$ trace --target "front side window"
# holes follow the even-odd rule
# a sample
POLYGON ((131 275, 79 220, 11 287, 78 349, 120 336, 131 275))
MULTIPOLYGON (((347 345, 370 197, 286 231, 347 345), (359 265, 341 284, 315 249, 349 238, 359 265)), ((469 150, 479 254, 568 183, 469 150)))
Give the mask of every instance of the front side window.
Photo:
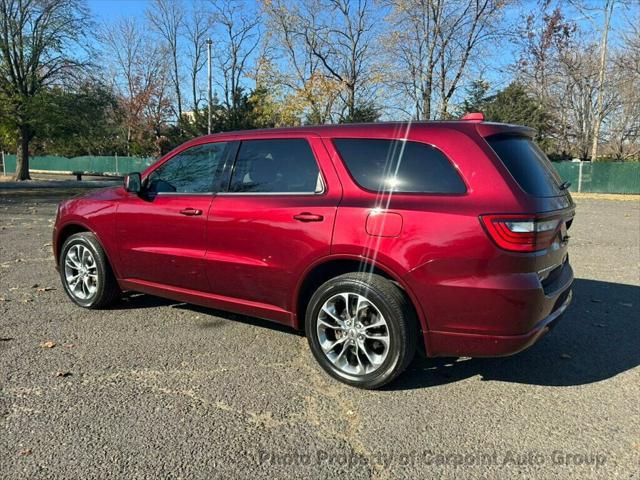
POLYGON ((270 139, 268 140, 253 140, 243 141, 240 146, 231 179, 229 192, 236 193, 317 193, 322 191, 322 183, 319 169, 309 143, 303 139, 270 139))
POLYGON ((214 177, 223 163, 227 142, 219 142, 195 146, 183 151, 167 161, 150 174, 147 181, 147 190, 152 193, 189 193, 196 194, 213 192, 214 177))
POLYGON ((455 168, 440 150, 424 143, 409 141, 381 139, 357 139, 334 139, 333 142, 345 165, 357 184, 367 190, 379 192, 446 194, 462 194, 466 192, 466 187, 455 168))

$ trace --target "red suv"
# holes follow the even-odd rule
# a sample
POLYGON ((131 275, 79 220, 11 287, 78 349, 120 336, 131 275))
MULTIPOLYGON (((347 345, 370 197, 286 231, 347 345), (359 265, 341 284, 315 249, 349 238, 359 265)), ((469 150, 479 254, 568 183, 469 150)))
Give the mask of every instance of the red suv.
POLYGON ((105 308, 123 291, 136 291, 266 319, 305 330, 313 356, 329 374, 348 384, 366 388, 377 388, 398 376, 411 361, 418 346, 429 356, 503 356, 521 351, 540 338, 569 306, 573 276, 567 253, 568 230, 574 215, 574 202, 545 155, 532 141, 533 131, 526 127, 489 123, 473 116, 467 121, 324 126, 225 133, 198 138, 180 146, 142 173, 128 174, 123 187, 102 189, 60 204, 53 235, 56 260, 66 292, 75 303, 86 308, 105 308))

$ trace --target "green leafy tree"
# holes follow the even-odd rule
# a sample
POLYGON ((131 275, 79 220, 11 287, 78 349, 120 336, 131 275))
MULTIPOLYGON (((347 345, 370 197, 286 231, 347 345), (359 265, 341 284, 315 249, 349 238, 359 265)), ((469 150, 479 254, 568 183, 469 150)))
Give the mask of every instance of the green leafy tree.
POLYGON ((467 95, 462 105, 460 115, 471 112, 480 112, 484 110, 488 91, 490 87, 489 83, 484 80, 480 79, 472 82, 470 86, 465 89, 467 95))
POLYGON ((40 95, 47 86, 63 83, 72 77, 83 65, 79 57, 80 43, 89 24, 89 12, 82 0, 0 0, 0 91, 3 97, 2 124, 15 133, 18 153, 17 158, 16 178, 20 180, 29 179, 29 145, 37 132, 35 124, 39 114, 40 95))
POLYGON ((372 102, 368 102, 361 104, 356 104, 354 108, 348 112, 346 116, 341 119, 339 123, 363 123, 374 122, 378 120, 380 116, 380 111, 372 102))
POLYGON ((504 89, 493 95, 485 96, 489 89, 489 84, 480 80, 472 83, 467 91, 468 95, 461 107, 461 114, 469 112, 483 112, 486 120, 496 122, 530 126, 536 130, 536 139, 545 150, 549 150, 554 133, 553 123, 553 117, 525 86, 517 82, 513 82, 504 89))
POLYGON ((40 113, 33 123, 34 129, 39 133, 33 142, 33 150, 49 154, 68 156, 93 155, 109 155, 124 150, 124 144, 121 133, 124 116, 113 93, 104 86, 88 82, 73 91, 57 87, 45 90, 35 99, 34 107, 40 113))

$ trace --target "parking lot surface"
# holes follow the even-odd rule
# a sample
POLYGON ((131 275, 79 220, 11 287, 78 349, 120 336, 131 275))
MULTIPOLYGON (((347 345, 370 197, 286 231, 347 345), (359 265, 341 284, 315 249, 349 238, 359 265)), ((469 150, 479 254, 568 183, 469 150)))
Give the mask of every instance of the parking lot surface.
POLYGON ((640 202, 577 199, 577 217, 572 227, 570 256, 576 275, 573 304, 559 325, 536 345, 517 356, 497 359, 417 359, 400 379, 381 391, 360 391, 333 381, 315 364, 302 335, 268 322, 141 295, 129 295, 108 311, 89 311, 76 307, 65 296, 53 264, 50 235, 57 202, 74 191, 0 191, 0 477, 10 479, 69 478, 251 478, 510 478, 523 474, 529 478, 640 478, 640 202))

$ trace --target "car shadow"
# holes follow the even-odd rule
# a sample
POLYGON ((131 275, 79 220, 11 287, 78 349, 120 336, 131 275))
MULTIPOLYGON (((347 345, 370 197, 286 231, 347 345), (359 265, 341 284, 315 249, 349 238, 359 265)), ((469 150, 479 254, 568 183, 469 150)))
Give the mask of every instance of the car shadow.
MULTIPOLYGON (((514 356, 498 358, 423 358, 418 355, 410 366, 397 380, 386 386, 385 390, 405 390, 432 387, 462 380, 479 375, 485 381, 491 380, 549 386, 566 386, 586 384, 601 381, 634 368, 640 364, 640 286, 581 279, 575 279, 573 286, 573 301, 566 313, 553 330, 528 349, 514 356)), ((297 335, 303 334, 287 326, 260 319, 141 294, 127 294, 113 309, 148 308, 165 306, 188 310, 199 314, 243 323, 249 325, 297 335)), ((225 322, 206 322, 201 322, 202 328, 220 328, 225 322)))
POLYGON ((571 305, 556 327, 529 349, 511 357, 462 359, 456 358, 417 359, 398 380, 387 386, 387 390, 403 390, 429 387, 450 383, 479 375, 485 382, 490 380, 549 386, 564 386, 581 385, 601 381, 637 367, 640 363, 640 286, 581 279, 576 279, 573 285, 574 298, 571 305))
POLYGON ((301 336, 304 334, 286 325, 280 324, 267 320, 201 306, 140 293, 128 292, 117 302, 108 308, 112 310, 121 310, 162 307, 167 307, 190 311, 209 318, 209 321, 205 320, 198 323, 201 328, 219 328, 225 326, 225 322, 215 320, 220 319, 243 323, 249 325, 301 336))

